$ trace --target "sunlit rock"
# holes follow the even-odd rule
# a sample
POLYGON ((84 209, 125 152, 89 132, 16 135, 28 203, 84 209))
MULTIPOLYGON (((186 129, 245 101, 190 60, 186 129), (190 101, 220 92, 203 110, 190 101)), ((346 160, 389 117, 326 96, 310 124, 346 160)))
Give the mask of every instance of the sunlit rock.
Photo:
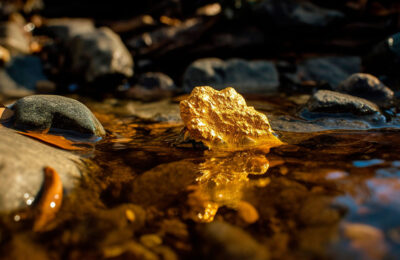
POLYGON ((188 98, 180 103, 180 109, 181 117, 191 138, 196 141, 203 142, 209 149, 220 150, 242 150, 256 148, 268 149, 268 148, 281 145, 282 143, 274 134, 271 128, 267 116, 257 111, 252 107, 248 107, 243 97, 230 87, 220 91, 215 90, 207 86, 194 88, 191 94, 188 98))

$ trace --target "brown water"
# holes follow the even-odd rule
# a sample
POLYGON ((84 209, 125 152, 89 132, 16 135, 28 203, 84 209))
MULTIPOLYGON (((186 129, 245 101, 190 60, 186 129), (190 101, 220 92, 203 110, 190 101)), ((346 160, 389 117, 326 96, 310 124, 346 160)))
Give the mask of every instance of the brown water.
POLYGON ((15 222, 12 215, 4 216, 1 224, 0 242, 2 255, 6 258, 20 258, 26 254, 36 258, 93 259, 105 258, 152 259, 157 256, 163 259, 191 259, 204 257, 202 244, 208 244, 208 238, 200 235, 202 226, 213 221, 225 221, 248 232, 258 243, 267 248, 272 259, 396 259, 400 253, 400 135, 397 130, 349 131, 332 131, 309 133, 296 133, 280 132, 281 139, 289 144, 271 150, 268 154, 252 151, 221 154, 176 143, 183 125, 163 123, 145 123, 135 118, 118 116, 102 111, 95 111, 109 133, 107 138, 98 143, 94 152, 93 163, 88 162, 86 166, 91 170, 77 190, 64 199, 63 205, 55 220, 50 223, 46 231, 37 234, 31 231, 31 220, 15 222))

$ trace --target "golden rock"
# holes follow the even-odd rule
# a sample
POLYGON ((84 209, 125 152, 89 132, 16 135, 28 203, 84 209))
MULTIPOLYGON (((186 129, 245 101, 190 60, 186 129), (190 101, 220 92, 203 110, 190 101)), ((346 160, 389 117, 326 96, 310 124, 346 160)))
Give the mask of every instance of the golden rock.
POLYGON ((203 86, 194 88, 191 94, 187 99, 180 102, 180 114, 188 133, 192 139, 199 142, 203 142, 209 149, 235 151, 235 150, 258 149, 267 149, 283 144, 274 134, 271 128, 267 116, 257 111, 252 107, 247 106, 245 99, 239 94, 233 88, 229 87, 223 90, 219 91, 207 86, 203 86))

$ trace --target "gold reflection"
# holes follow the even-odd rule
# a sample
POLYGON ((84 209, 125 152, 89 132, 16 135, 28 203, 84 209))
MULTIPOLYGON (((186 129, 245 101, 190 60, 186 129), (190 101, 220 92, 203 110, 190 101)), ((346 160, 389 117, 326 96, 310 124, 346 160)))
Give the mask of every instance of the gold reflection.
POLYGON ((258 214, 252 205, 242 201, 243 192, 246 187, 253 186, 266 185, 270 182, 268 178, 260 179, 256 181, 249 181, 248 174, 257 175, 261 175, 266 173, 269 167, 269 162, 265 155, 251 151, 243 151, 232 153, 221 153, 217 154, 206 151, 206 160, 198 166, 201 174, 196 180, 196 184, 189 187, 190 193, 188 197, 189 213, 189 217, 197 222, 212 222, 219 208, 225 206, 237 210, 240 215, 251 216, 243 220, 250 219, 256 221, 257 217, 250 217, 258 214))

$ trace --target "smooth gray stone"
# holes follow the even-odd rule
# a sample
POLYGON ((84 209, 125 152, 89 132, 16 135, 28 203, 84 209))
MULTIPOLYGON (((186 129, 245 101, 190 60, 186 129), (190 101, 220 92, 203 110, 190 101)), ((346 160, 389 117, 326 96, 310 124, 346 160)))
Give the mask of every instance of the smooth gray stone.
POLYGON ((13 130, 0 126, 0 211, 9 211, 19 209, 30 205, 35 199, 42 186, 44 178, 43 170, 45 166, 49 166, 56 170, 62 180, 64 192, 69 192, 78 182, 81 176, 80 166, 80 157, 69 152, 54 148, 41 142, 19 134, 13 130))
POLYGON ((86 81, 92 82, 100 77, 115 75, 121 75, 125 77, 131 77, 133 74, 133 60, 131 55, 119 36, 110 29, 106 27, 102 27, 92 32, 79 34, 72 39, 69 48, 72 55, 71 60, 71 70, 78 75, 84 74, 86 81))
POLYGON ((37 130, 43 130, 53 128, 75 131, 80 133, 97 135, 98 136, 105 136, 105 131, 101 124, 88 108, 83 104, 76 100, 62 96, 52 95, 33 95, 19 99, 12 107, 15 113, 14 127, 18 129, 37 130))
POLYGON ((178 90, 173 80, 167 75, 163 73, 159 72, 148 72, 139 76, 138 81, 134 86, 127 91, 126 97, 146 101, 152 101, 164 99, 170 97, 174 92, 178 90))
POLYGON ((279 77, 278 72, 275 66, 272 62, 262 61, 248 61, 241 59, 232 59, 225 61, 215 58, 207 58, 197 60, 188 67, 184 75, 184 86, 187 92, 190 92, 195 86, 211 86, 216 89, 220 90, 228 87, 232 87, 242 94, 251 94, 249 93, 265 94, 277 91, 279 84, 279 77))

